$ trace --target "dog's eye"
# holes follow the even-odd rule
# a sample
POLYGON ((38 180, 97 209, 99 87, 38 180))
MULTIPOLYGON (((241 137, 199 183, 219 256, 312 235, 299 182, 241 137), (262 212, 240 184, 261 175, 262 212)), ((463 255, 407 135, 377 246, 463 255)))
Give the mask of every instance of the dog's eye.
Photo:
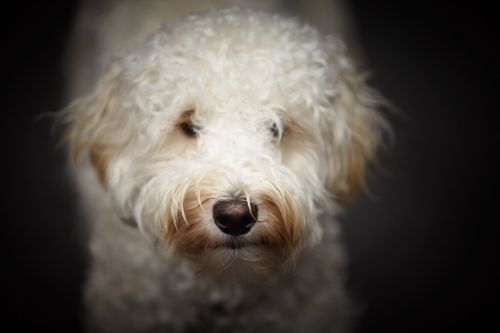
POLYGON ((287 128, 285 126, 282 130, 280 134, 280 129, 279 129, 277 124, 275 123, 273 123, 270 128, 270 131, 274 139, 280 140, 281 139, 285 136, 287 132, 287 128))
POLYGON ((195 111, 193 110, 188 110, 183 113, 180 117, 177 122, 177 125, 182 132, 188 137, 193 138, 197 137, 199 131, 199 127, 193 124, 192 119, 193 115, 195 111))
POLYGON ((189 137, 196 137, 198 133, 198 128, 190 121, 184 121, 178 125, 180 126, 180 127, 184 134, 189 137))
POLYGON ((277 126, 276 123, 273 123, 270 129, 271 133, 275 139, 279 138, 279 131, 277 126))

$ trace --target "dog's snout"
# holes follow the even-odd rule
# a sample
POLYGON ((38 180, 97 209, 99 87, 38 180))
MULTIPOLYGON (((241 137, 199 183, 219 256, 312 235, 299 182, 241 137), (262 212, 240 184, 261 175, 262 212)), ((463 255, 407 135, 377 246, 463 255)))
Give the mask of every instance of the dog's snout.
POLYGON ((258 209, 256 205, 252 203, 249 205, 247 201, 234 199, 236 200, 218 201, 213 208, 213 214, 214 222, 221 231, 232 236, 236 236, 244 234, 250 231, 257 219, 258 209))

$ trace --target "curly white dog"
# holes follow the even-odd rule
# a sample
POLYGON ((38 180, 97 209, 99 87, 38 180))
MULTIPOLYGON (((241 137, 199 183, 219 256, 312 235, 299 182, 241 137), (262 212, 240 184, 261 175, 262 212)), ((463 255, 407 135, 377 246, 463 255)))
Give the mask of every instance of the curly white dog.
POLYGON ((386 124, 376 109, 379 104, 378 94, 368 87, 348 57, 341 40, 322 36, 317 30, 296 20, 254 10, 231 8, 199 14, 168 22, 143 42, 115 59, 92 93, 74 101, 63 113, 67 125, 66 138, 76 162, 76 172, 87 216, 93 225, 91 251, 93 260, 86 290, 88 330, 98 332, 227 332, 231 331, 336 332, 346 329, 345 320, 349 315, 348 300, 343 285, 344 256, 333 216, 342 202, 349 198, 363 182, 364 166, 373 158, 386 124))

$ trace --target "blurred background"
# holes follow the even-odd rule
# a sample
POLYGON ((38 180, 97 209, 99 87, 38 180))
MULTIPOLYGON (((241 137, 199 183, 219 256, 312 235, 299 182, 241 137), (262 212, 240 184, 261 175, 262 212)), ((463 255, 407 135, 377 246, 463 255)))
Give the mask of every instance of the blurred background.
MULTIPOLYGON (((492 117, 499 105, 492 100, 498 86, 496 45, 499 39, 493 30, 498 21, 492 6, 478 2, 461 5, 456 2, 422 1, 356 1, 351 2, 358 34, 372 73, 372 83, 401 110, 402 116, 390 116, 396 135, 395 145, 381 157, 384 171, 370 182, 374 198, 360 197, 341 218, 350 259, 349 284, 361 315, 355 326, 355 332, 453 332, 463 330, 477 332, 496 321, 495 310, 499 277, 495 270, 499 260, 497 253, 498 193, 498 122, 492 117)), ((71 22, 75 15, 76 3, 68 0, 6 2, 10 8, 2 11, 2 81, 3 85, 2 164, 4 172, 2 247, 2 317, 18 331, 80 332, 81 328, 80 289, 87 261, 84 255, 84 239, 74 214, 75 196, 67 180, 63 150, 56 147, 57 139, 51 132, 51 120, 37 118, 41 113, 61 110, 63 106, 63 53, 71 22)))

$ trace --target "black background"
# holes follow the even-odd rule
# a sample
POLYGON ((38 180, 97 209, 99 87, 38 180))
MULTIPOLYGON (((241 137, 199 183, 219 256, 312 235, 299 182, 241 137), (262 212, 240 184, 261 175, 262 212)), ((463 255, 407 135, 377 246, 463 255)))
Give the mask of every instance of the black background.
MULTIPOLYGON (((355 332, 451 332, 467 329, 474 333, 493 321, 498 278, 494 271, 498 263, 495 225, 498 221, 498 162, 494 162, 498 148, 498 123, 492 118, 498 107, 493 98, 498 86, 496 66, 498 36, 493 32, 495 18, 493 8, 479 2, 469 2, 468 6, 434 1, 358 1, 352 2, 359 33, 373 75, 372 83, 402 111, 400 116, 390 116, 396 135, 396 144, 381 157, 384 170, 371 183, 374 199, 363 197, 349 207, 342 221, 351 262, 349 285, 364 315, 358 320, 355 332)), ((74 195, 67 181, 62 150, 56 148, 57 138, 51 134, 51 120, 37 118, 41 113, 60 110, 63 106, 63 49, 76 7, 73 1, 13 2, 2 11, 1 77, 3 82, 2 125, 3 214, 1 233, 2 259, 2 314, 15 331, 77 332, 81 329, 80 288, 87 263, 82 248, 84 241, 74 215, 74 195)))

